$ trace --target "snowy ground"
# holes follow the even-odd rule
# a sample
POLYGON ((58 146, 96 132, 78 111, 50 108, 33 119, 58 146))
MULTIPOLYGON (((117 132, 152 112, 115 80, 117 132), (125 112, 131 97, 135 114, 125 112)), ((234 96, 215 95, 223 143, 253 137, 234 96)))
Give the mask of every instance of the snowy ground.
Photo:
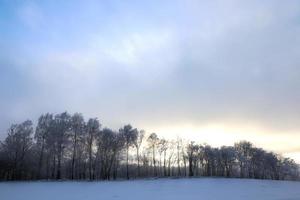
POLYGON ((0 183, 0 199, 3 200, 88 200, 112 200, 117 199, 144 200, 161 200, 194 199, 217 200, 217 199, 228 200, 300 200, 300 182, 280 181, 259 180, 239 179, 209 178, 197 178, 192 179, 169 179, 147 180, 122 181, 100 182, 16 182, 0 183))

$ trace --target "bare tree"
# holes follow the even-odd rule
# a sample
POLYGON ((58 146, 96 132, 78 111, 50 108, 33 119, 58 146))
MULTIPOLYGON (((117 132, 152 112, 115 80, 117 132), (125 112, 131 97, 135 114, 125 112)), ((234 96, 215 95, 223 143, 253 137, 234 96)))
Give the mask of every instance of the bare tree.
POLYGON ((78 144, 80 140, 83 136, 85 131, 85 124, 84 119, 82 115, 78 113, 76 113, 72 116, 71 121, 71 131, 72 143, 73 147, 72 154, 71 173, 71 178, 73 181, 75 174, 75 162, 77 158, 78 146, 78 144))
POLYGON ((245 177, 245 178, 249 177, 249 165, 251 150, 253 147, 253 145, 249 142, 245 141, 241 141, 241 142, 235 144, 234 146, 237 152, 237 157, 239 162, 240 168, 240 176, 241 178, 245 177))
POLYGON ((144 130, 140 130, 138 133, 137 138, 134 143, 135 147, 137 152, 136 153, 137 158, 138 172, 138 176, 139 178, 141 174, 140 173, 140 148, 142 144, 145 134, 145 131, 144 130))
POLYGON ((177 158, 177 171, 178 169, 177 174, 179 176, 181 176, 180 164, 180 160, 181 156, 180 155, 181 153, 182 139, 181 140, 178 136, 176 142, 177 158))
POLYGON ((110 179, 110 176, 113 165, 114 167, 114 176, 117 176, 116 172, 118 163, 118 157, 117 159, 118 152, 119 152, 123 149, 124 145, 124 141, 123 137, 110 129, 106 128, 104 128, 101 132, 101 137, 98 137, 97 146, 98 144, 98 150, 101 151, 100 159, 101 163, 101 170, 100 174, 102 179, 110 179))
POLYGON ((223 176, 230 177, 232 174, 232 172, 234 164, 236 157, 236 152, 234 148, 235 147, 226 146, 222 146, 220 150, 221 156, 221 161, 224 167, 223 170, 223 176))
POLYGON ((148 138, 147 140, 151 149, 152 149, 152 153, 153 167, 154 176, 157 176, 156 163, 155 153, 156 151, 156 146, 159 140, 156 133, 152 133, 148 138))
POLYGON ((71 125, 70 122, 71 117, 70 116, 67 112, 66 112, 56 115, 52 124, 53 128, 53 136, 55 141, 54 142, 55 148, 56 146, 57 162, 57 168, 56 179, 60 179, 61 177, 61 167, 62 161, 64 154, 64 150, 69 143, 70 125, 71 125))
POLYGON ((187 152, 189 164, 189 176, 194 176, 194 165, 195 161, 197 158, 197 153, 199 149, 199 146, 195 144, 195 141, 194 143, 193 141, 189 143, 187 147, 187 152))
POLYGON ((126 125, 117 132, 107 128, 100 130, 100 123, 96 118, 90 119, 86 122, 81 114, 76 113, 72 116, 65 112, 54 116, 48 113, 40 116, 33 136, 34 130, 32 122, 28 120, 20 124, 13 124, 8 131, 8 135, 4 141, 0 141, 0 180, 28 180, 45 178, 50 179, 105 179, 130 178, 130 169, 136 169, 136 162, 130 162, 130 158, 136 156, 138 177, 161 176, 186 176, 188 171, 188 176, 211 176, 234 177, 285 180, 299 180, 299 166, 293 160, 257 147, 246 141, 239 142, 232 146, 223 146, 219 148, 212 147, 206 144, 200 145, 195 142, 185 143, 178 137, 176 141, 161 139, 154 133, 147 137, 147 145, 142 145, 145 134, 143 130, 139 132, 130 125, 126 125), (135 151, 130 151, 132 147, 136 148, 135 151))
POLYGON ((94 178, 92 168, 93 170, 93 148, 96 137, 100 130, 100 124, 97 118, 92 118, 94 119, 89 119, 86 126, 87 136, 87 142, 88 156, 88 160, 89 178, 91 180, 95 179, 94 178))
POLYGON ((26 167, 24 166, 26 159, 33 144, 32 137, 33 131, 32 122, 28 120, 20 124, 16 124, 12 125, 8 131, 8 135, 4 142, 2 144, 2 149, 5 153, 7 162, 8 162, 11 167, 10 171, 11 171, 9 179, 16 180, 24 179, 26 174, 26 170, 25 172, 26 167))
POLYGON ((44 115, 41 115, 38 121, 38 125, 37 125, 34 138, 35 138, 38 149, 40 150, 39 155, 38 171, 37 177, 39 180, 40 176, 43 163, 45 150, 47 136, 48 138, 51 130, 51 124, 53 120, 53 115, 48 113, 44 115))
POLYGON ((129 148, 134 145, 137 139, 137 135, 138 133, 137 129, 133 129, 131 125, 126 125, 118 131, 120 132, 120 133, 123 137, 125 142, 126 150, 126 175, 127 179, 131 178, 129 176, 129 148))

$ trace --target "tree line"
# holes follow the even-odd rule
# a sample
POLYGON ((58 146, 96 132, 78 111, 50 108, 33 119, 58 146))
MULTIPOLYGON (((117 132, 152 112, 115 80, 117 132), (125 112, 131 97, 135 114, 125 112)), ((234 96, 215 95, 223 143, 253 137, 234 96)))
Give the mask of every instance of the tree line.
POLYGON ((126 125, 117 131, 107 128, 103 128, 96 117, 85 121, 83 115, 79 113, 71 115, 65 111, 64 113, 54 115, 49 113, 41 115, 36 126, 29 120, 19 124, 13 124, 8 130, 6 139, 0 142, 0 180, 58 180, 62 179, 73 180, 101 180, 158 177, 186 177, 201 176, 232 177, 281 180, 299 180, 299 166, 293 160, 256 147, 251 142, 243 141, 236 143, 232 146, 223 146, 219 148, 214 148, 207 144, 201 144, 191 141, 185 141, 179 138, 175 140, 160 139, 156 133, 147 134, 145 131, 134 128, 130 125, 126 125))

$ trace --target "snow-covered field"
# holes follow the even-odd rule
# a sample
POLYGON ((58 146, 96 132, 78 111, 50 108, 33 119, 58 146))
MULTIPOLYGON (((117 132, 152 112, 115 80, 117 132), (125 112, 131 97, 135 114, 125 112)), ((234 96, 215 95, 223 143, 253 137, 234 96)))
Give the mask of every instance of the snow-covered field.
POLYGON ((300 200, 300 182, 282 181, 259 180, 239 179, 209 178, 197 178, 192 179, 169 179, 147 180, 120 181, 102 182, 8 182, 0 183, 0 199, 3 200, 88 200, 112 200, 116 199, 145 200, 151 199, 159 200, 196 199, 215 200, 219 199, 226 200, 294 200, 300 200))

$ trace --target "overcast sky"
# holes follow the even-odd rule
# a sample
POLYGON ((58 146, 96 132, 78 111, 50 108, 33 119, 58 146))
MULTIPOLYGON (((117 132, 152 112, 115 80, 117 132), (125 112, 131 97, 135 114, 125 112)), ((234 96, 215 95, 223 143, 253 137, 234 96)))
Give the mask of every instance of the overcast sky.
POLYGON ((201 142, 207 142, 213 146, 230 145, 239 140, 245 139, 253 142, 257 145, 292 157, 300 162, 300 1, 293 0, 205 1, 187 0, 153 1, 116 1, 112 0, 94 1, 35 1, 1 0, 0 7, 0 138, 3 139, 10 124, 29 119, 36 121, 39 115, 46 112, 58 113, 63 111, 83 113, 86 118, 98 117, 103 125, 117 129, 126 123, 130 123, 149 132, 153 131, 164 137, 174 137, 178 136, 201 142))

